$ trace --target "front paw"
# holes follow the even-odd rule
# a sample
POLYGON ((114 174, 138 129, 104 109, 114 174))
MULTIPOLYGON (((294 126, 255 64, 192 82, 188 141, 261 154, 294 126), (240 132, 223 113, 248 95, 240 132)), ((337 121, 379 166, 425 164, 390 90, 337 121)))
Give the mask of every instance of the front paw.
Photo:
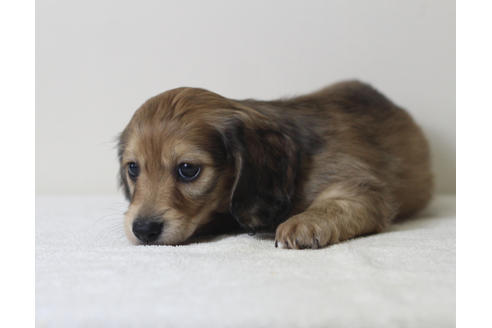
POLYGON ((284 248, 299 249, 311 248, 316 249, 328 245, 329 237, 329 232, 328 227, 317 219, 312 217, 306 213, 302 213, 292 217, 277 227, 275 241, 275 248, 279 245, 284 248))

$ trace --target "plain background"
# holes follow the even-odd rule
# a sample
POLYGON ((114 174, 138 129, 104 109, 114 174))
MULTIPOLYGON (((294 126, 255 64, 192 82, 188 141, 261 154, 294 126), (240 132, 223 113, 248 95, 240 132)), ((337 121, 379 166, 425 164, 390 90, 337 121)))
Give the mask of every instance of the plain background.
POLYGON ((408 110, 423 128, 431 143, 437 192, 454 193, 456 180, 455 47, 455 2, 450 0, 428 1, 346 1, 92 1, 66 1, 38 0, 36 4, 36 190, 37 194, 86 193, 117 193, 115 138, 141 103, 157 93, 179 86, 193 86, 206 88, 228 97, 270 99, 312 91, 336 81, 355 78, 371 83, 395 102, 408 110))

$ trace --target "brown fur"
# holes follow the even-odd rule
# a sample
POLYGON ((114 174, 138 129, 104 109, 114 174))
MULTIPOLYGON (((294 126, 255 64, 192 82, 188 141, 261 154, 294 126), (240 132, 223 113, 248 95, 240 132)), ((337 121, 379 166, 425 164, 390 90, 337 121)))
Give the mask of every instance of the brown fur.
POLYGON ((126 195, 131 202, 126 217, 126 231, 130 240, 138 243, 130 227, 137 216, 151 217, 165 223, 157 244, 175 244, 184 242, 199 230, 217 220, 235 222, 248 231, 276 229, 276 242, 287 248, 317 248, 362 235, 382 231, 395 217, 406 217, 423 208, 431 198, 432 182, 428 145, 420 129, 409 115, 367 84, 351 81, 336 84, 304 96, 276 101, 232 100, 202 89, 180 88, 167 91, 148 100, 136 113, 121 135, 119 148, 121 181, 126 195), (176 180, 176 166, 184 162, 199 164, 202 169, 198 178, 190 183, 176 180), (127 165, 132 161, 139 163, 141 173, 135 183, 128 178, 127 165))

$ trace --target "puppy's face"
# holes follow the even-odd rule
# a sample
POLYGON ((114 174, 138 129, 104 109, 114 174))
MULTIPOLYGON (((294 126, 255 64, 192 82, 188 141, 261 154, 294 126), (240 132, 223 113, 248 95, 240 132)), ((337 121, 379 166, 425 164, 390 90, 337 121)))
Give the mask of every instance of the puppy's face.
MULTIPOLYGON (((218 213, 229 213, 243 226, 250 229, 261 226, 271 217, 279 216, 277 207, 287 208, 285 201, 292 195, 283 195, 287 189, 285 182, 276 180, 285 174, 278 173, 279 149, 285 148, 285 144, 279 144, 274 148, 265 148, 268 143, 257 139, 253 115, 247 116, 244 111, 236 111, 229 100, 207 91, 199 89, 182 88, 172 90, 150 99, 136 113, 121 135, 119 144, 120 178, 126 197, 131 201, 125 216, 125 230, 130 241, 136 244, 178 244, 184 242, 218 213), (267 199, 271 204, 261 203, 259 199, 267 199), (262 191, 262 184, 269 189, 262 191), (257 164, 262 165, 261 173, 257 164), (250 153, 255 154, 253 159, 250 153)), ((265 140, 279 140, 269 132, 265 140)))

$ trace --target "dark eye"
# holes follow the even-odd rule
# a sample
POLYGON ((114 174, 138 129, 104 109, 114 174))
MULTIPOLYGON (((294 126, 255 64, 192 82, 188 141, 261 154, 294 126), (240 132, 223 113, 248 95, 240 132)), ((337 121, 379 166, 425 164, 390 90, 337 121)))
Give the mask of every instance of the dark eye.
POLYGON ((177 170, 178 176, 181 180, 188 182, 193 180, 197 178, 200 172, 200 167, 192 164, 186 163, 180 163, 177 170))
POLYGON ((128 165, 128 173, 130 178, 134 181, 136 180, 139 174, 139 168, 138 164, 134 162, 130 162, 128 165))

